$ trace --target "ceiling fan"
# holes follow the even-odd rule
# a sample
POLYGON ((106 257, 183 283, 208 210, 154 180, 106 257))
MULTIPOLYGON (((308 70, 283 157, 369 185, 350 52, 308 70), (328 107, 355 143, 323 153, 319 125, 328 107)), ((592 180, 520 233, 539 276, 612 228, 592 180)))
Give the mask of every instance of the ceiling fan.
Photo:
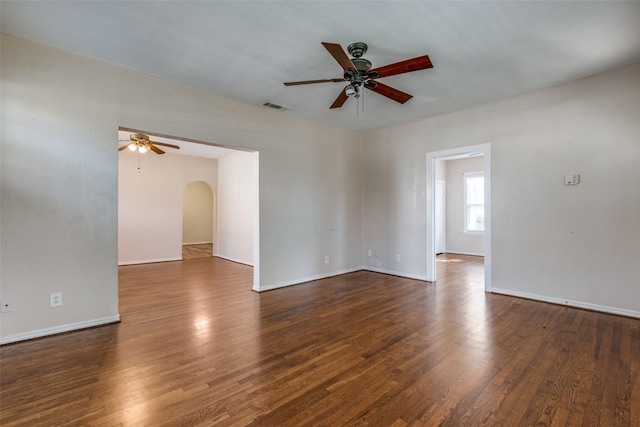
POLYGON ((433 68, 430 58, 426 55, 376 68, 372 69, 372 63, 362 57, 368 49, 367 43, 357 42, 350 44, 347 49, 354 59, 350 59, 341 46, 334 43, 322 42, 322 44, 344 70, 343 78, 313 80, 290 82, 283 83, 287 86, 347 81, 349 83, 332 104, 330 108, 340 108, 350 96, 358 98, 362 87, 369 89, 402 104, 411 99, 411 95, 376 81, 375 79, 424 69, 433 68))
MULTIPOLYGON (((124 145, 119 148, 119 152, 127 148, 128 148, 132 151, 136 151, 136 150, 140 153, 144 153, 150 150, 158 154, 163 154, 166 152, 156 146, 163 146, 175 149, 180 149, 180 147, 176 145, 159 142, 155 141, 151 141, 148 135, 136 133, 130 135, 130 143, 124 145)), ((123 141, 128 141, 126 140, 120 140, 123 141)))

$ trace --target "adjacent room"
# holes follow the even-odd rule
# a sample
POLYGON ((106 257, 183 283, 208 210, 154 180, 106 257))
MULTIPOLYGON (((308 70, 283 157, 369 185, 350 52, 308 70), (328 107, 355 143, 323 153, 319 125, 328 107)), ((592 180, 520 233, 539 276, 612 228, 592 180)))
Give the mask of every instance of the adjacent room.
POLYGON ((206 254, 253 266, 255 237, 259 233, 253 230, 256 223, 258 198, 257 187, 258 153, 219 147, 214 145, 152 135, 147 139, 149 135, 119 130, 118 181, 118 265, 126 265, 179 260, 199 257, 206 254), (151 141, 153 150, 138 150, 139 142, 132 143, 138 135, 143 135, 145 145, 151 141))
POLYGON ((275 426, 324 425, 640 425, 640 202, 640 2, 213 1, 57 2, 4 0, 1 5, 0 74, 0 425, 252 425, 275 426))

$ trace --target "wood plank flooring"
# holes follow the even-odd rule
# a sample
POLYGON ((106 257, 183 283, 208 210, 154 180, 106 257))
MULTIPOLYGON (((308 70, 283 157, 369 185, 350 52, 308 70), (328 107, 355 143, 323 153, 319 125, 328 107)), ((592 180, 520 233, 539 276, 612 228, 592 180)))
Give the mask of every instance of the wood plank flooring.
POLYGON ((640 426, 640 320, 484 293, 482 258, 453 255, 438 256, 438 284, 362 271, 259 294, 251 291, 252 268, 216 258, 120 267, 121 323, 0 347, 0 425, 5 426, 214 426, 361 426, 480 426, 640 426))
POLYGON ((203 244, 187 244, 182 246, 182 259, 184 260, 202 258, 213 257, 213 243, 205 243, 203 244))

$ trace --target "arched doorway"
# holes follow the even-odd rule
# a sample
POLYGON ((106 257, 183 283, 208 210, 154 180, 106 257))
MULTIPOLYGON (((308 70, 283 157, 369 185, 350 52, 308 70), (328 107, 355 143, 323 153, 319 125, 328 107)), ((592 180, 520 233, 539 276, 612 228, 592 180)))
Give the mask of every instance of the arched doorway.
POLYGON ((195 181, 190 183, 185 187, 183 195, 183 218, 182 247, 182 259, 188 259, 208 257, 213 256, 214 226, 214 211, 213 206, 214 200, 213 193, 210 186, 206 183, 201 181, 195 181))

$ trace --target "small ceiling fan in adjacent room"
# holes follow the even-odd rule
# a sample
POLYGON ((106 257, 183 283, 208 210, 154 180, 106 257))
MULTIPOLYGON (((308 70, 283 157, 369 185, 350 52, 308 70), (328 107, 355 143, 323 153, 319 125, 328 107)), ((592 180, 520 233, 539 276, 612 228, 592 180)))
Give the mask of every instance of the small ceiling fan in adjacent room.
POLYGON ((348 81, 348 84, 329 108, 340 108, 350 96, 358 98, 363 87, 402 104, 411 99, 411 95, 376 81, 376 79, 410 72, 433 68, 432 63, 428 55, 418 57, 372 69, 372 63, 362 57, 368 49, 367 43, 357 42, 350 44, 347 49, 354 59, 350 58, 339 44, 324 42, 321 43, 345 71, 342 78, 312 80, 291 82, 284 82, 285 86, 303 85, 310 84, 348 81))
MULTIPOLYGON (((161 149, 157 146, 162 146, 171 148, 176 149, 180 149, 180 147, 176 145, 154 141, 151 141, 148 135, 136 133, 130 135, 130 143, 119 147, 119 152, 127 148, 128 148, 132 151, 137 151, 140 153, 145 153, 150 150, 158 154, 163 154, 166 152, 161 149)), ((120 140, 123 141, 128 141, 126 140, 120 140)))

